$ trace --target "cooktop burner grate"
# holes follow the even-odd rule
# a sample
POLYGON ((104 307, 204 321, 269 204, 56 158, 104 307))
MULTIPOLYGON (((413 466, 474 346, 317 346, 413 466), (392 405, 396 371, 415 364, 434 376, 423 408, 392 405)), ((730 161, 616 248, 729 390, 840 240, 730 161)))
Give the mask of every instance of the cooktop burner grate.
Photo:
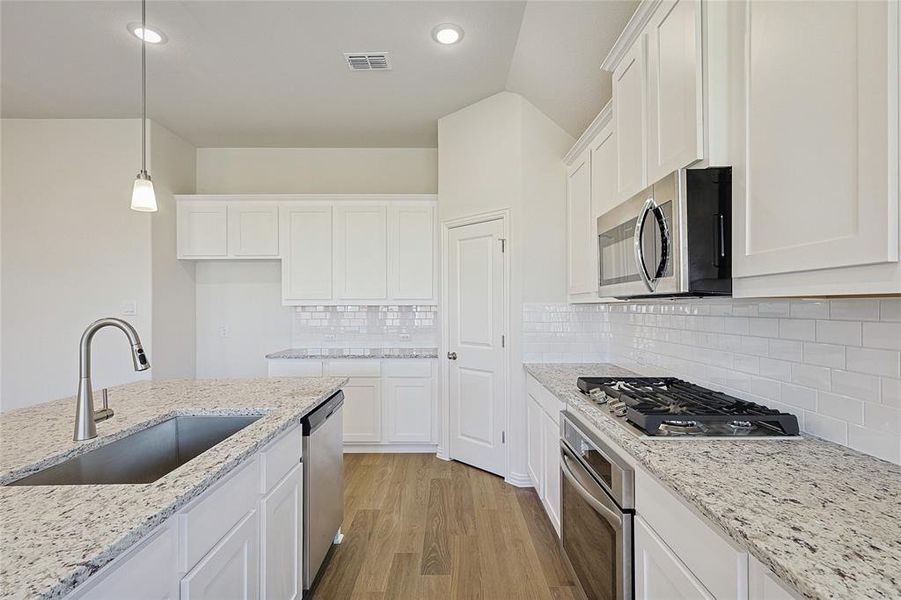
POLYGON ((636 377, 632 378, 594 377, 581 377, 576 384, 583 393, 590 394, 594 389, 603 393, 601 402, 617 406, 617 412, 649 435, 742 436, 753 435, 797 435, 799 431, 796 417, 792 415, 671 377, 636 377))

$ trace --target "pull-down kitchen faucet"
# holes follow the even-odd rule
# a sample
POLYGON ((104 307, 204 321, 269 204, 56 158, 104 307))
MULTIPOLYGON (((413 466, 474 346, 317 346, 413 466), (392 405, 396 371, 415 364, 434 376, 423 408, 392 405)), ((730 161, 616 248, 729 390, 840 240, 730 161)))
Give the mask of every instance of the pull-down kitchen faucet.
POLYGON ((105 327, 110 326, 115 327, 123 331, 128 338, 131 345, 132 358, 135 371, 143 371, 150 368, 150 364, 145 354, 139 337, 133 326, 124 320, 109 317, 100 319, 90 324, 83 333, 80 343, 79 365, 80 377, 78 384, 74 441, 83 441, 97 437, 96 422, 112 417, 113 413, 108 407, 106 401, 106 394, 104 389, 104 408, 100 411, 94 410, 91 374, 91 343, 96 332, 105 327))

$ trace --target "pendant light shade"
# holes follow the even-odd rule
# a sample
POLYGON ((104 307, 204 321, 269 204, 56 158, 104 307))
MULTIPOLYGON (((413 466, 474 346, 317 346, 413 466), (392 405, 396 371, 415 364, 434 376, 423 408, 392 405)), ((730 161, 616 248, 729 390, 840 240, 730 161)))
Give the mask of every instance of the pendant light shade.
POLYGON ((131 209, 136 211, 145 212, 155 212, 158 210, 154 191, 152 181, 148 173, 142 171, 137 177, 134 183, 131 202, 131 209))
MULTIPOLYGON (((131 205, 132 210, 143 212, 156 212, 158 208, 151 178, 146 168, 146 129, 147 125, 146 108, 146 36, 141 36, 142 84, 142 118, 141 122, 142 130, 141 134, 142 154, 142 160, 141 169, 137 176, 133 186, 131 205)), ((141 0, 142 15, 141 24, 142 31, 146 31, 146 0, 141 0)))

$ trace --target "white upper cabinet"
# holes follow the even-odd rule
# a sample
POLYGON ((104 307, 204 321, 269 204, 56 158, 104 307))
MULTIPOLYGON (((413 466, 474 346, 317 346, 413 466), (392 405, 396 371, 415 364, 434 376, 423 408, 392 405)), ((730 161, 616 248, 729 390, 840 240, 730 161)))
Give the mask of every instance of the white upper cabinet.
POLYGON ((646 75, 645 38, 641 35, 613 72, 613 109, 614 125, 617 132, 617 172, 616 189, 618 200, 623 201, 642 190, 647 185, 646 162, 646 75))
POLYGON ((334 257, 335 297, 340 300, 382 300, 387 298, 387 208, 384 204, 337 205, 334 210, 334 257))
POLYGON ((435 241, 435 208, 432 203, 397 203, 389 207, 389 249, 388 256, 389 294, 393 299, 425 302, 431 302, 435 297, 435 241))
POLYGON ((278 205, 273 202, 257 202, 249 201, 230 203, 227 210, 228 224, 228 252, 230 256, 241 257, 267 257, 274 258, 279 255, 278 232, 278 205))
MULTIPOLYGON (((615 129, 609 119, 601 129, 590 145, 591 159, 591 206, 592 234, 596 226, 596 218, 614 208, 618 203, 616 185, 617 154, 615 129)), ((597 253, 597 239, 592 239, 593 252, 597 253)), ((593 277, 597 279, 596 272, 593 277)))
POLYGON ((737 296, 898 292, 901 287, 898 261, 899 112, 898 2, 771 2, 755 1, 732 4, 731 50, 735 93, 731 134, 733 159, 733 273, 737 296), (872 266, 889 264, 894 277, 872 266))
POLYGON ((227 202, 221 201, 197 201, 180 201, 177 208, 177 252, 178 258, 224 258, 228 256, 227 202))
POLYGON ((582 294, 588 294, 596 297, 597 288, 595 270, 596 252, 593 248, 595 244, 595 228, 591 214, 591 167, 590 150, 585 150, 568 169, 566 199, 567 225, 568 290, 571 297, 577 297, 582 294))
POLYGON ((211 196, 177 196, 178 258, 192 260, 235 259, 280 259, 282 263, 282 300, 284 305, 358 303, 403 304, 437 304, 437 236, 436 201, 433 195, 246 195, 211 196))
POLYGON ((327 203, 291 203, 281 207, 280 214, 283 302, 288 304, 293 301, 300 302, 307 300, 327 300, 332 298, 332 206, 327 203))
POLYGON ((652 183, 672 172, 703 158, 703 111, 702 96, 703 78, 701 48, 701 0, 666 0, 658 7, 647 26, 647 182, 652 183))

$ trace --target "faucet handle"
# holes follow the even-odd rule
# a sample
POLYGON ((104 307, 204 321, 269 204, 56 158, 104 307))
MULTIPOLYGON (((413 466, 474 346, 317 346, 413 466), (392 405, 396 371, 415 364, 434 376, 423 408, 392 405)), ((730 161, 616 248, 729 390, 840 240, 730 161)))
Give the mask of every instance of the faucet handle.
POLYGON ((95 423, 106 420, 114 416, 114 411, 108 407, 108 388, 102 388, 102 409, 94 411, 94 416, 93 416, 95 423))

